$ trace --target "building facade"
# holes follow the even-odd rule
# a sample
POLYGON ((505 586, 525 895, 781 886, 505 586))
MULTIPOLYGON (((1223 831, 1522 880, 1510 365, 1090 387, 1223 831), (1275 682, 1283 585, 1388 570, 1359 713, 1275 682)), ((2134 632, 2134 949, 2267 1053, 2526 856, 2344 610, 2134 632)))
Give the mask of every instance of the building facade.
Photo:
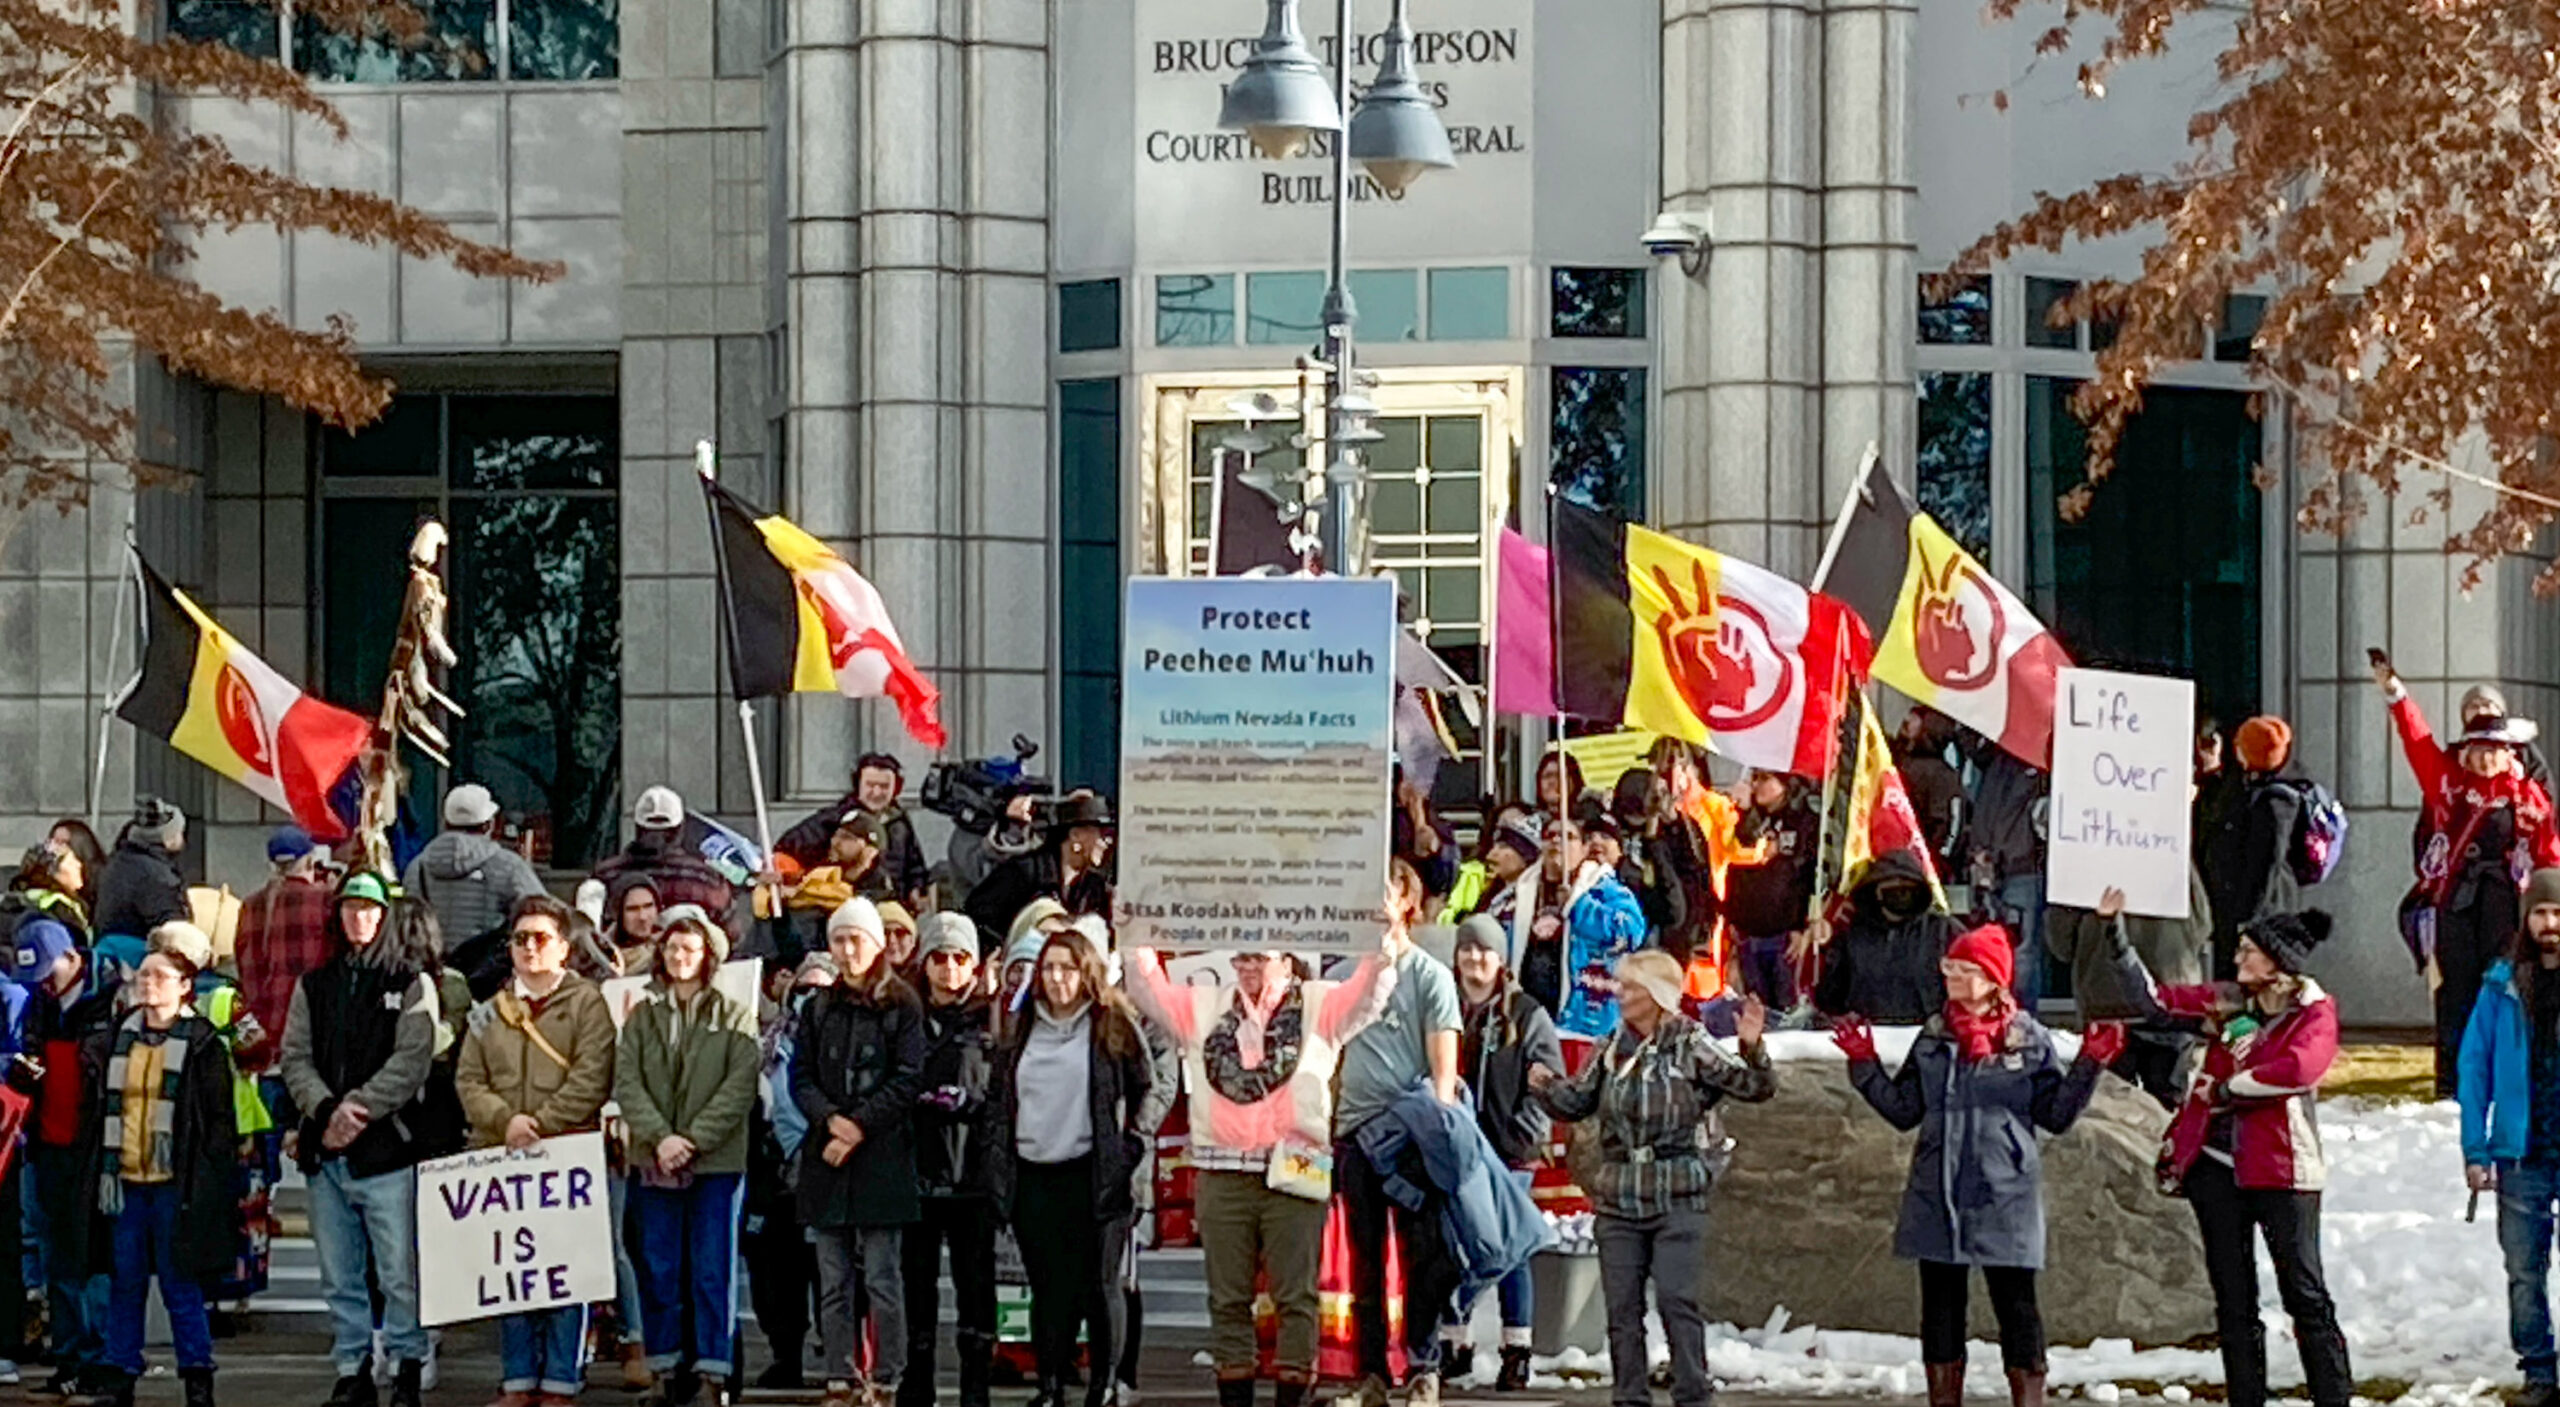
MULTIPOLYGON (((1216 125, 1220 93, 1266 20, 1264 0, 459 0, 430 6, 441 46, 402 56, 311 35, 277 2, 159 0, 149 22, 282 58, 329 86, 352 136, 216 103, 180 103, 182 120, 305 178, 393 195, 567 270, 554 284, 503 287, 316 236, 220 235, 197 249, 202 280, 309 326, 342 316, 401 393, 379 425, 345 436, 274 405, 143 374, 144 432, 194 480, 22 527, 0 558, 0 647, 20 668, 0 698, 0 812, 16 835, 89 808, 102 736, 107 821, 140 789, 190 802, 213 874, 246 878, 271 815, 99 713, 132 668, 120 583, 124 531, 267 660, 342 704, 375 697, 399 600, 400 550, 422 514, 450 524, 463 722, 454 774, 490 784, 563 870, 615 845, 628 798, 657 781, 735 819, 754 806, 725 672, 694 443, 715 439, 730 486, 838 542, 883 591, 912 654, 942 688, 956 753, 989 754, 1025 732, 1062 782, 1109 784, 1116 768, 1119 583, 1133 573, 1198 571, 1270 513, 1238 476, 1288 449, 1324 285, 1330 166, 1320 153, 1273 163, 1216 125)), ((2252 415, 2242 365, 2260 302, 2239 297, 2148 401, 2112 484, 2076 524, 2055 510, 2081 463, 2067 400, 2109 332, 2044 318, 2076 280, 2128 271, 2135 249, 2100 245, 2022 261, 1946 298, 1923 299, 1920 279, 2033 194, 2177 159, 2188 115, 2213 96, 2210 14, 2170 57, 2124 71, 2102 104, 2074 92, 2071 61, 2032 54, 2036 24, 1983 25, 1976 7, 1868 0, 1412 0, 1418 63, 1460 157, 1395 198, 1360 177, 1350 220, 1351 287, 1383 436, 1370 450, 1370 556, 1403 576, 1417 631, 1464 676, 1482 677, 1496 528, 1537 523, 1551 485, 1802 577, 1868 443, 2087 659, 2189 673, 2225 725, 2262 710, 2294 719, 2303 761, 2356 809, 2356 857, 2325 898, 2349 918, 2328 964, 2369 1021, 2422 1020, 2426 1004, 2389 924, 2416 798, 2365 676, 2363 646, 2389 648, 2434 717, 2472 680, 2501 679, 2521 712, 2553 715, 2559 639, 2516 564, 2465 597, 2434 522, 2381 510, 2344 541, 2294 531, 2295 464, 2280 414, 2252 415), (1655 260, 1637 238, 1665 210, 1706 231, 1693 257, 1655 260)), ((758 719, 777 822, 842 789, 849 759, 877 745, 922 761, 885 707, 816 697, 758 719)), ((1355 73, 1373 70, 1386 0, 1353 0, 1355 73)), ((1319 56, 1331 56, 1332 5, 1306 0, 1319 56)))

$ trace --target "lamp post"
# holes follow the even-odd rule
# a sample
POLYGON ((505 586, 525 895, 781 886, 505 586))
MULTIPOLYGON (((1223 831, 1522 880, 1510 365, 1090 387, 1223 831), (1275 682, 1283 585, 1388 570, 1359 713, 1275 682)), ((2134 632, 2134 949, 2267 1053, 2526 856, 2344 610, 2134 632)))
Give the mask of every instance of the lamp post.
POLYGON ((1219 126, 1246 132, 1259 152, 1276 159, 1303 153, 1319 131, 1333 133, 1330 258, 1316 361, 1326 375, 1322 467, 1307 466, 1299 500, 1317 524, 1326 568, 1343 576, 1357 572, 1365 473, 1358 446, 1381 437, 1370 424, 1377 407, 1360 395, 1354 341, 1358 313, 1345 277, 1352 164, 1355 158, 1389 196, 1399 196, 1423 172, 1455 165, 1446 131, 1414 76, 1407 0, 1395 0, 1376 78, 1354 107, 1350 86, 1352 0, 1336 0, 1334 68, 1329 81, 1306 44, 1298 21, 1298 0, 1269 0, 1266 27, 1236 81, 1226 88, 1219 126))

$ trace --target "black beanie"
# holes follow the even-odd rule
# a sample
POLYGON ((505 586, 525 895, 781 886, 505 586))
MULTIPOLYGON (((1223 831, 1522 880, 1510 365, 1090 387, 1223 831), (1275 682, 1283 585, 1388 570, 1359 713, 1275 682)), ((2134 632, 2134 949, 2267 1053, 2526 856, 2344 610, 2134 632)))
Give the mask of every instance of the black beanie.
POLYGON ((2300 974, 2314 949, 2329 939, 2333 925, 2332 917, 2323 910, 2311 909, 2297 913, 2279 913, 2267 916, 2243 928, 2242 935, 2269 955, 2287 973, 2300 974))

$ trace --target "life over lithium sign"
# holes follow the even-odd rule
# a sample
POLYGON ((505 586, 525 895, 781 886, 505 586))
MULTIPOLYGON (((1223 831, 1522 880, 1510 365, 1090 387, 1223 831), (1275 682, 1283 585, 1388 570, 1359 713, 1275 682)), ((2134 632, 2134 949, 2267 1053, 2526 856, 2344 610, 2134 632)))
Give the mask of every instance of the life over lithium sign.
POLYGON ((2054 903, 2094 909, 2107 888, 2121 888, 2131 914, 2173 918, 2188 917, 2194 691, 2192 681, 2067 667, 2058 672, 2048 844, 2048 899, 2054 903))
POLYGON ((493 1147, 424 1163, 418 1167, 417 1223, 421 1321, 433 1325, 614 1299, 616 1290, 603 1135, 591 1132, 550 1138, 521 1153, 493 1147))

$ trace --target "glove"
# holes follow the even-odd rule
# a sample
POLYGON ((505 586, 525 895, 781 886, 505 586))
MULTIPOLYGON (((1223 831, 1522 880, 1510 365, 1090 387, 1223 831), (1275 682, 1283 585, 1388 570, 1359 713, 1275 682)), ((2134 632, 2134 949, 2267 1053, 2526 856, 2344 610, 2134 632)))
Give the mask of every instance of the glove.
POLYGON ((2103 1067, 2111 1065, 2123 1054, 2127 1044, 2127 1033, 2123 1023, 2103 1022, 2089 1026, 2084 1033, 2081 1045, 2080 1058, 2103 1067))
POLYGON ((1835 1021, 1831 1033, 1834 1043, 1852 1064, 1876 1062, 1879 1058, 1871 1027, 1862 1017, 1848 1016, 1835 1021))

